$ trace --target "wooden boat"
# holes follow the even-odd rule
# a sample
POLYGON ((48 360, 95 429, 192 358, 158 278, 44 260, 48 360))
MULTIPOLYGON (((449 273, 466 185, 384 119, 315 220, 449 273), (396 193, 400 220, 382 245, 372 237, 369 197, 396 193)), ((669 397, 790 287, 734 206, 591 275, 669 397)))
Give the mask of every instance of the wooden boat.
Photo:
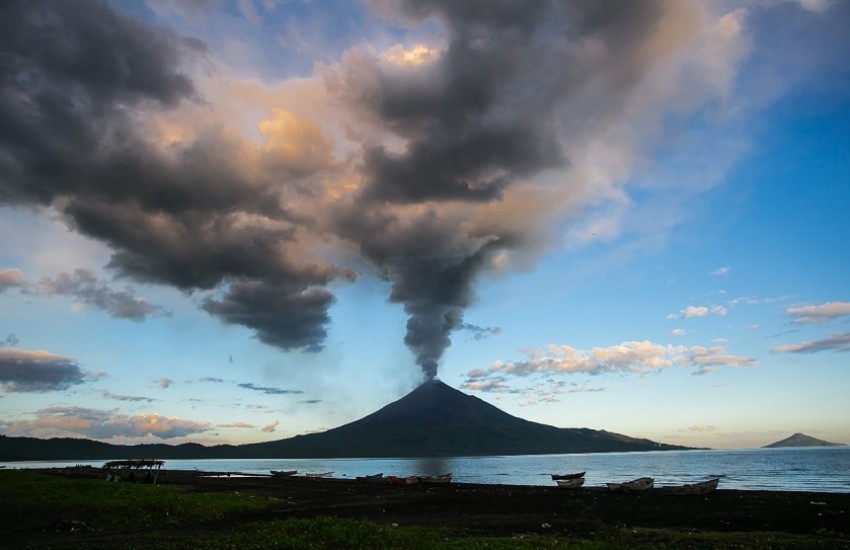
POLYGON ((387 483, 388 479, 383 477, 383 473, 378 473, 373 475, 359 476, 355 477, 357 481, 371 483, 387 483))
POLYGON ((551 478, 554 480, 568 480, 572 479, 583 478, 586 472, 582 471, 583 472, 564 474, 551 474, 551 478))
POLYGON ((430 484, 445 484, 450 483, 452 478, 452 473, 445 474, 436 476, 419 476, 419 483, 430 484))
POLYGON ((404 477, 394 476, 389 476, 389 480, 390 484, 399 485, 409 485, 418 484, 421 479, 417 476, 408 476, 404 477))
POLYGON ((679 486, 664 487, 665 491, 674 494, 705 494, 714 491, 717 487, 719 482, 719 478, 716 478, 691 484, 686 484, 679 486))
POLYGON ((651 489, 654 483, 654 479, 650 477, 642 477, 637 479, 621 483, 607 483, 608 488, 613 491, 630 492, 642 491, 651 489))
POLYGON ((271 475, 274 477, 289 477, 294 476, 297 472, 297 470, 283 471, 281 471, 271 470, 271 475))
POLYGON ((583 477, 578 477, 570 479, 559 479, 555 480, 559 488, 572 489, 581 487, 585 481, 583 477))
POLYGON ((308 473, 307 472, 306 477, 313 479, 317 479, 326 478, 332 477, 333 471, 329 471, 331 472, 317 473, 308 473))

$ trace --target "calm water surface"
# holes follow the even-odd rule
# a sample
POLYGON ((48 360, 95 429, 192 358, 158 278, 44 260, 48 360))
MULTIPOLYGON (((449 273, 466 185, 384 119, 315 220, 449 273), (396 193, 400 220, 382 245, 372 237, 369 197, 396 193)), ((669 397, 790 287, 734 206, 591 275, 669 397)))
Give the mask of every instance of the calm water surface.
MULTIPOLYGON (((554 485, 549 474, 587 471, 585 486, 603 486, 606 482, 623 481, 643 476, 653 476, 657 487, 697 481, 721 476, 720 489, 816 491, 829 492, 850 492, 850 447, 814 448, 717 450, 510 456, 372 459, 241 459, 219 460, 167 460, 164 468, 254 474, 268 474, 270 470, 298 470, 299 474, 333 471, 333 477, 353 477, 381 472, 387 475, 433 475, 452 472, 454 482, 523 485, 554 485)), ((37 468, 84 464, 101 466, 104 460, 91 461, 4 462, 7 468, 37 468)))

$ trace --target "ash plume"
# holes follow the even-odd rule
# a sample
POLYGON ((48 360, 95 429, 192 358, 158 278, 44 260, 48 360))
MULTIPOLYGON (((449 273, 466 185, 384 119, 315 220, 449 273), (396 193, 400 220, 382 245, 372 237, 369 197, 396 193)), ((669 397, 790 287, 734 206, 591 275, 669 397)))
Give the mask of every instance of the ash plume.
POLYGON ((531 263, 559 219, 599 196, 617 196, 629 163, 615 175, 599 175, 596 146, 604 149, 603 160, 635 157, 636 129, 657 106, 645 97, 629 102, 657 61, 655 37, 663 35, 667 48, 682 47, 688 32, 662 33, 673 25, 680 31, 698 20, 687 3, 580 0, 370 1, 377 14, 408 28, 435 21, 441 30, 423 50, 428 56, 404 63, 364 45, 352 47, 337 62, 318 65, 314 76, 257 90, 267 117, 258 124, 261 140, 248 138, 226 109, 217 110, 207 73, 211 53, 199 41, 148 25, 95 0, 63 2, 11 0, 0 5, 0 193, 0 205, 53 209, 76 231, 107 244, 113 252, 108 267, 120 276, 200 294, 200 308, 224 322, 249 327, 263 343, 287 350, 320 351, 326 338, 335 283, 356 281, 353 266, 365 266, 391 285, 389 301, 400 304, 408 315, 406 340, 426 378, 433 378, 483 274, 531 263))

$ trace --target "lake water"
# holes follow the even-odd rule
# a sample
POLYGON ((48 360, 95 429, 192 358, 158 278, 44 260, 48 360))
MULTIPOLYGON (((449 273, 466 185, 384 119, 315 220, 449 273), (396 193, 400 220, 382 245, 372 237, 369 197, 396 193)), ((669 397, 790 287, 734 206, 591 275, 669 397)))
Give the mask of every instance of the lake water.
MULTIPOLYGON (((694 482, 720 476, 720 489, 813 491, 850 493, 850 447, 820 447, 810 448, 667 451, 632 453, 600 453, 553 455, 370 459, 249 459, 209 460, 166 460, 165 469, 256 474, 269 474, 270 470, 297 470, 299 475, 332 471, 333 477, 348 478, 381 472, 387 475, 434 475, 451 472, 455 482, 521 485, 555 485, 549 474, 587 471, 585 486, 603 486, 607 482, 624 481, 643 476, 655 477, 656 487, 694 482)), ((78 464, 103 465, 103 460, 91 461, 5 462, 6 468, 36 468, 72 466, 78 464)))

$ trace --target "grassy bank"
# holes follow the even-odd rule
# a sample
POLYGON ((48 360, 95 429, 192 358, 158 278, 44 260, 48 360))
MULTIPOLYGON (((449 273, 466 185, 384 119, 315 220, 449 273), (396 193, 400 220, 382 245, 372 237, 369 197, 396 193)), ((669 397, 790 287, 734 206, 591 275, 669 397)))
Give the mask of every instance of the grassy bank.
POLYGON ((81 479, 18 470, 0 471, 0 528, 6 537, 4 548, 183 548, 196 550, 221 548, 246 549, 402 548, 407 549, 576 549, 589 550, 613 548, 749 548, 753 549, 800 548, 847 548, 847 540, 828 533, 806 536, 766 532, 739 533, 635 528, 600 523, 592 534, 560 532, 498 536, 471 535, 460 529, 430 528, 384 524, 357 518, 321 517, 290 517, 286 498, 241 491, 198 492, 176 485, 155 485, 124 483, 108 483, 100 479, 81 479))

